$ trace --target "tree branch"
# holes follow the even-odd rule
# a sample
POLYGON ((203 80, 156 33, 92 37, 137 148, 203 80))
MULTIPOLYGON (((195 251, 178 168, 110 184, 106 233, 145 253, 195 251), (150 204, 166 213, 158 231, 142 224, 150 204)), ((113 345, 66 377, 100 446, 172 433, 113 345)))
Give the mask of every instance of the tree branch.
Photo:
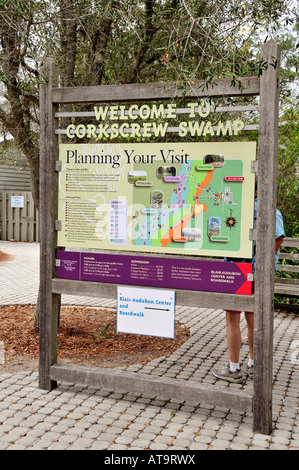
POLYGON ((77 32, 78 22, 75 7, 73 0, 61 0, 60 5, 61 31, 61 58, 62 56, 61 68, 62 86, 70 86, 74 84, 74 78, 76 61, 77 41, 77 32))
POLYGON ((91 75, 90 79, 93 80, 95 85, 101 85, 104 73, 105 63, 105 59, 109 37, 111 32, 113 16, 114 12, 118 9, 119 5, 119 0, 108 0, 105 7, 105 12, 102 18, 91 39, 91 52, 92 56, 91 61, 91 75))
POLYGON ((128 83, 132 83, 137 81, 138 73, 140 69, 141 65, 148 50, 152 41, 154 35, 157 29, 153 26, 153 17, 154 13, 153 8, 154 4, 154 0, 145 0, 146 16, 145 20, 144 37, 143 41, 141 44, 138 52, 128 80, 128 83))

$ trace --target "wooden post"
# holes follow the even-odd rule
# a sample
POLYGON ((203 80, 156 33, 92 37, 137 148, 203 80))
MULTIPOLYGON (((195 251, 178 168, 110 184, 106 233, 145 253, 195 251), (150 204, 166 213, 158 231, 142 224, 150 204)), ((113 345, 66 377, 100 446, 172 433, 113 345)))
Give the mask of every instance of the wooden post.
POLYGON ((39 328, 40 332, 39 355, 39 387, 43 389, 50 390, 56 387, 56 382, 50 379, 50 366, 57 362, 57 335, 58 315, 60 299, 59 294, 52 294, 52 280, 55 275, 55 252, 57 241, 55 229, 55 221, 57 217, 58 203, 57 178, 55 175, 55 161, 58 157, 58 139, 55 135, 55 119, 54 114, 57 110, 52 101, 52 89, 54 69, 52 59, 47 59, 45 63, 45 69, 48 79, 48 83, 41 84, 40 89, 40 235, 41 239, 40 244, 40 303, 41 307, 39 328))
POLYGON ((272 39, 263 46, 263 57, 268 63, 268 68, 262 75, 260 81, 260 119, 259 142, 258 177, 257 222, 256 271, 254 310, 255 317, 254 340, 254 386, 253 409, 253 431, 265 434, 270 434, 272 427, 272 390, 273 360, 273 328, 274 306, 274 265, 277 183, 278 122, 279 82, 280 54, 280 48, 272 39))

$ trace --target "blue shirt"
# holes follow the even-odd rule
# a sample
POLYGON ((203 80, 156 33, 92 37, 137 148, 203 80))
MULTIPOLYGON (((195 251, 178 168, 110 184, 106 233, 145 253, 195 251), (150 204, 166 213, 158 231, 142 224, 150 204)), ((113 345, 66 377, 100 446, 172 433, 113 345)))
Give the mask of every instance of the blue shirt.
MULTIPOLYGON (((276 231, 275 238, 277 239, 282 236, 285 237, 285 233, 283 219, 281 212, 277 209, 276 210, 276 231)), ((256 241, 253 241, 253 245, 252 260, 250 260, 253 266, 252 268, 252 272, 255 273, 255 253, 256 241)), ((255 199, 254 204, 254 218, 253 227, 256 228, 257 210, 257 199, 255 199)), ((250 262, 248 259, 242 259, 224 258, 224 261, 246 262, 250 262)), ((277 265, 279 256, 277 251, 275 255, 275 272, 277 269, 277 265)))
MULTIPOLYGON (((277 239, 282 236, 285 237, 285 233, 283 219, 281 212, 277 209, 276 212, 276 239, 277 239)), ((277 269, 277 265, 279 257, 278 251, 275 255, 275 272, 277 269)))

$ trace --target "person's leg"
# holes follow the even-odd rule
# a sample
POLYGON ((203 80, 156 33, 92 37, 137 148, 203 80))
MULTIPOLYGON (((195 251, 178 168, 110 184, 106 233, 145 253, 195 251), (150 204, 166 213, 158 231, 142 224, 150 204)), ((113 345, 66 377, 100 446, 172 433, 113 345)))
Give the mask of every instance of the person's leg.
POLYGON ((254 356, 254 316, 253 312, 246 312, 245 314, 245 318, 247 323, 248 331, 248 338, 249 354, 249 358, 247 363, 244 368, 245 373, 250 377, 248 378, 253 378, 254 370, 254 360, 253 362, 254 356))
POLYGON ((228 348, 229 352, 229 359, 231 363, 235 364, 239 364, 239 357, 241 346, 240 318, 241 312, 233 311, 227 311, 226 314, 227 339, 228 348))
POLYGON ((248 331, 248 337, 249 355, 250 359, 252 359, 253 361, 254 355, 253 357, 254 341, 254 316, 253 312, 245 312, 245 318, 247 323, 248 331))
POLYGON ((228 381, 228 382, 239 383, 243 382, 244 378, 240 369, 239 361, 239 357, 241 345, 240 320, 240 316, 241 312, 231 311, 227 311, 226 314, 227 336, 227 341, 229 352, 229 361, 226 367, 219 369, 214 369, 213 374, 216 378, 228 381))

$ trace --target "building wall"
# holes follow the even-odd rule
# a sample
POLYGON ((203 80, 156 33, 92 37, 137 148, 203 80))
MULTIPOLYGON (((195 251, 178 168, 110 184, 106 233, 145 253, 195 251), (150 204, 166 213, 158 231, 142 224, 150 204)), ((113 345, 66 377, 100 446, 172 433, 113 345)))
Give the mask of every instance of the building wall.
POLYGON ((31 242, 39 242, 39 215, 35 208, 31 192, 30 173, 30 169, 25 166, 17 166, 0 165, 0 240, 9 240, 31 242), (12 207, 12 196, 22 196, 24 203, 23 207, 12 207))
POLYGON ((30 176, 30 169, 22 166, 10 166, 0 165, 0 191, 31 191, 30 176))

